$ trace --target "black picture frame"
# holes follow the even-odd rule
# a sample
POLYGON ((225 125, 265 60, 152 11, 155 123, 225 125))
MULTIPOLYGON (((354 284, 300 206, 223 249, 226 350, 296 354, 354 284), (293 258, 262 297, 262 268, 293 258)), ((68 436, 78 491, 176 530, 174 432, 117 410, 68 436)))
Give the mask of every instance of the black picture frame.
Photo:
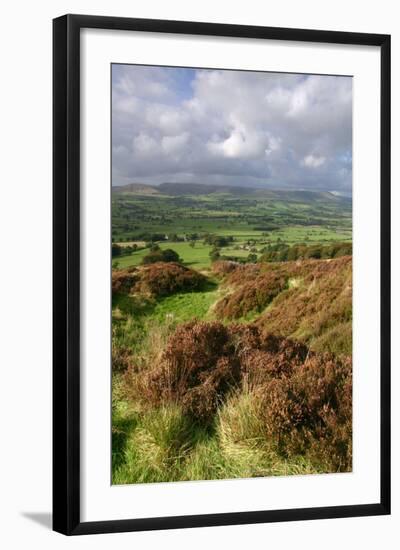
POLYGON ((385 35, 208 23, 77 15, 66 15, 53 20, 53 287, 53 530, 70 535, 241 524, 383 515, 390 513, 390 35, 385 35), (368 504, 264 511, 257 511, 91 522, 81 522, 80 517, 80 31, 85 28, 108 29, 142 32, 170 33, 241 38, 250 38, 370 46, 379 46, 381 53, 381 191, 381 266, 381 330, 380 397, 381 407, 380 476, 381 490, 380 501, 368 504))

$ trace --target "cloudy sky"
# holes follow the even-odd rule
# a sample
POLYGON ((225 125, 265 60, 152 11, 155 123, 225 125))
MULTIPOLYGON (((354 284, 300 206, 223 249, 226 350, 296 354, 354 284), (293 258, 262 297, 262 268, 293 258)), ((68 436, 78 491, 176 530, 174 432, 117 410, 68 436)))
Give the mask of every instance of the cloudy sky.
POLYGON ((345 77, 198 69, 112 65, 112 154, 113 184, 179 182, 215 183, 277 188, 323 189, 351 193, 352 155, 352 78, 345 77))

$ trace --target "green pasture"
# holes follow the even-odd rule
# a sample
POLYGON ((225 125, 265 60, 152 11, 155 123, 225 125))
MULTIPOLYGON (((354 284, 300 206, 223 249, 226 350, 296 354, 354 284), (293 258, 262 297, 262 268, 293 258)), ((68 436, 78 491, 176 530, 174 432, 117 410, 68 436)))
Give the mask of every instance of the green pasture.
POLYGON ((332 200, 307 201, 289 200, 274 200, 252 195, 232 195, 228 193, 215 193, 208 195, 182 195, 178 196, 160 195, 142 195, 130 194, 114 196, 112 202, 112 231, 114 242, 143 239, 145 234, 156 233, 166 235, 174 233, 181 237, 195 233, 201 237, 208 233, 233 236, 239 241, 250 239, 267 239, 272 242, 279 238, 284 239, 290 244, 306 239, 316 242, 351 239, 351 202, 343 202, 332 200))
MULTIPOLYGON (((212 248, 210 245, 205 245, 201 242, 197 242, 193 248, 188 242, 171 243, 167 242, 158 243, 161 249, 165 249, 169 248, 175 250, 182 259, 185 264, 191 267, 199 270, 204 269, 210 266, 210 259, 209 254, 212 248)), ((130 255, 118 257, 114 260, 118 262, 118 268, 123 268, 131 266, 135 266, 141 264, 143 257, 149 253, 149 249, 147 248, 135 252, 130 255)))

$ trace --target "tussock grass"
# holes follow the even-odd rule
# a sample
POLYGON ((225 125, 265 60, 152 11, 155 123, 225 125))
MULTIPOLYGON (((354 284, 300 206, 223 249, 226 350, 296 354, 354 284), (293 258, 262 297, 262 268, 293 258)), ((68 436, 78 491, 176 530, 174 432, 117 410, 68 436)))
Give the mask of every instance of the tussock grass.
POLYGON ((222 408, 213 427, 206 429, 182 413, 179 405, 169 405, 143 413, 131 412, 114 422, 116 433, 113 432, 113 484, 166 482, 175 481, 246 478, 276 475, 296 475, 318 473, 318 469, 302 456, 284 459, 271 450, 262 435, 262 428, 257 412, 259 408, 257 396, 250 393, 234 395, 222 408))
POLYGON ((265 442, 265 431, 261 419, 261 400, 256 391, 252 392, 246 391, 238 391, 232 395, 224 405, 218 412, 217 417, 217 432, 222 446, 228 454, 236 454, 235 445, 246 446, 250 448, 260 447, 260 443, 265 442))
POLYGON ((344 355, 348 355, 352 350, 352 322, 348 320, 347 322, 341 323, 329 329, 313 341, 312 346, 315 351, 322 352, 329 352, 337 356, 344 355))
POLYGON ((179 406, 175 404, 170 404, 159 408, 142 412, 135 418, 136 422, 132 427, 128 438, 122 451, 124 457, 123 461, 119 460, 113 467, 113 484, 173 481, 181 479, 187 458, 195 445, 205 437, 205 430, 197 425, 183 413, 179 406))

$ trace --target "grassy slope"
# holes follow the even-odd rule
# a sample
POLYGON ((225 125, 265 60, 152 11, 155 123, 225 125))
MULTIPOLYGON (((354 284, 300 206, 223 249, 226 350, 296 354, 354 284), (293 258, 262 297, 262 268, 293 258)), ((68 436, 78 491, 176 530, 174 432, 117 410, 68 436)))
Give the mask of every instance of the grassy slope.
MULTIPOLYGON (((125 394, 123 376, 117 373, 113 377, 113 484, 172 481, 195 479, 222 479, 226 478, 315 473, 326 471, 326 465, 313 463, 302 455, 285 459, 270 448, 258 424, 256 411, 258 398, 245 392, 231 397, 221 409, 211 427, 206 430, 183 415, 178 406, 166 406, 159 409, 145 410, 125 394)), ((337 309, 337 317, 330 315, 331 325, 324 328, 321 301, 329 290, 351 304, 348 289, 351 284, 351 263, 342 259, 330 261, 309 261, 312 266, 342 265, 334 276, 332 269, 318 279, 306 271, 301 275, 297 261, 281 264, 289 276, 290 283, 287 290, 281 292, 265 310, 238 320, 242 322, 255 319, 265 327, 284 334, 285 323, 291 336, 332 351, 342 352, 351 349, 351 320, 341 321, 342 309, 337 309), (299 319, 286 323, 284 313, 292 309, 299 319), (308 303, 307 315, 298 306, 304 303, 308 303), (337 286, 330 288, 336 279, 337 286), (314 330, 315 338, 309 338, 314 330), (342 286, 343 294, 337 285, 342 286)), ((215 319, 215 306, 227 292, 231 292, 234 286, 213 283, 203 292, 179 293, 156 300, 140 302, 127 296, 114 297, 113 310, 114 346, 126 346, 135 351, 136 358, 146 357, 162 348, 176 325, 194 319, 215 319)), ((243 284, 250 278, 242 277, 243 284)))
POLYGON ((167 321, 177 323, 186 322, 195 318, 202 319, 208 318, 211 307, 218 298, 220 294, 218 290, 211 289, 205 292, 187 293, 179 293, 165 298, 157 303, 151 317, 161 323, 167 321))
POLYGON ((336 354, 352 355, 352 257, 344 257, 332 260, 311 260, 300 262, 285 262, 273 264, 262 264, 260 272, 252 273, 252 266, 242 266, 238 274, 227 275, 221 285, 229 289, 229 293, 217 304, 215 309, 219 317, 239 321, 256 320, 257 324, 273 333, 304 342, 316 351, 329 351, 336 354), (268 292, 260 285, 271 272, 277 274, 286 281, 285 287, 277 292, 270 301, 268 292), (252 303, 261 304, 261 309, 252 309, 252 303), (265 304, 262 300, 265 293, 265 304))

